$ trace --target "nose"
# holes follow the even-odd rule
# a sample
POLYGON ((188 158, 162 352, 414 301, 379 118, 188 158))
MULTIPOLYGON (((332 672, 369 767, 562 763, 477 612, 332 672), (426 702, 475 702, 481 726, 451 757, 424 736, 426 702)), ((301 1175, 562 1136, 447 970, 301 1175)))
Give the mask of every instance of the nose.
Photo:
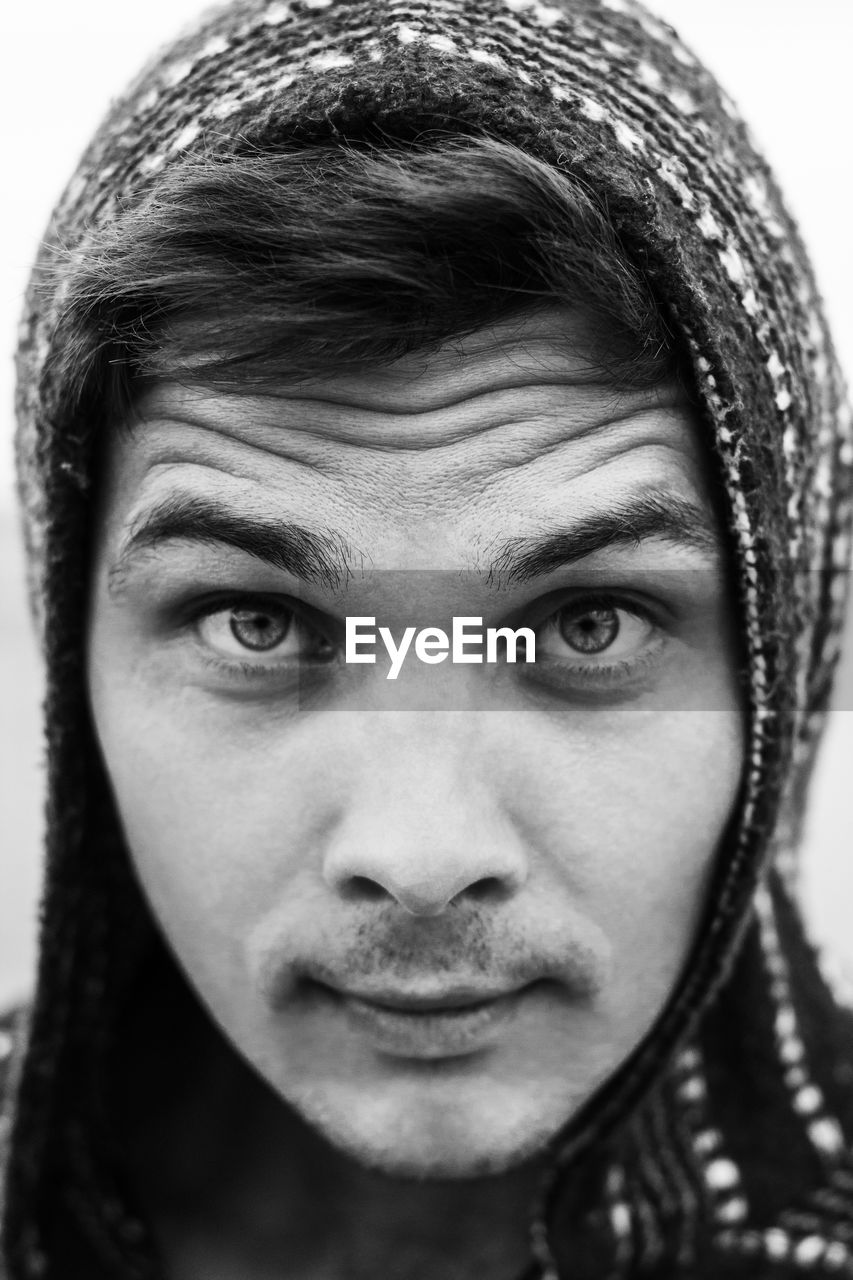
POLYGON ((380 797, 372 787, 341 818, 328 837, 323 863, 324 880, 340 896, 365 902, 392 900, 414 917, 438 916, 457 900, 501 902, 518 891, 528 877, 528 855, 520 835, 494 796, 446 775, 431 777, 426 769, 416 781, 409 779, 407 785, 387 785, 380 797))

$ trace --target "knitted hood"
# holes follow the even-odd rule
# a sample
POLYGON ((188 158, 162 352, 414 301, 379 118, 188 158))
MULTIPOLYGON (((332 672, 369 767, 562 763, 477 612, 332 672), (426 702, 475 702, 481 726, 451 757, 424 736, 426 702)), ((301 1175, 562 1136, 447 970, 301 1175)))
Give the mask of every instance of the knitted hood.
POLYGON ((111 1176, 108 1143, 99 1132, 99 1100, 121 994, 148 911, 132 879, 94 742, 84 687, 83 636, 93 438, 74 395, 59 317, 70 279, 116 213, 153 189, 164 172, 194 156, 360 137, 378 129, 403 139, 433 129, 506 140, 578 177, 607 209, 620 241, 646 278, 690 362, 707 450, 721 483, 749 690, 746 762, 737 814, 726 836, 689 962, 653 1031, 563 1136, 532 1227, 530 1275, 586 1277, 853 1274, 852 1036, 804 938, 794 894, 794 847, 838 647, 849 540, 853 437, 840 378, 808 263, 774 182, 731 103, 670 29, 630 0, 241 0, 211 16, 160 56, 112 109, 56 208, 41 254, 52 284, 31 290, 21 337, 18 454, 33 595, 48 669, 49 829, 38 985, 26 1029, 20 1029, 5 1104, 5 1253, 9 1276, 154 1276, 145 1230, 111 1176))

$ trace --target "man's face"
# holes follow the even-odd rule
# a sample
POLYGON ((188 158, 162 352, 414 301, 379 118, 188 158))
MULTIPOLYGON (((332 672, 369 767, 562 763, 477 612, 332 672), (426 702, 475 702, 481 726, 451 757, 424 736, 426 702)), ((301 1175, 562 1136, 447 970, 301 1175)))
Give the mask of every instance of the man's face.
POLYGON ((95 721, 135 867, 168 940, 223 1031, 268 1083, 336 1146, 391 1173, 462 1177, 505 1168, 543 1146, 640 1041, 670 994, 694 932, 709 868, 738 791, 743 746, 736 652, 719 542, 696 424, 674 387, 625 393, 596 378, 566 340, 584 336, 580 319, 555 313, 396 366, 254 395, 159 385, 139 405, 139 423, 109 439, 97 533, 88 671, 95 721), (411 650, 396 681, 380 641, 375 665, 344 662, 345 618, 372 616, 398 640, 407 626, 452 628, 452 617, 482 617, 484 627, 529 626, 536 635, 535 662, 425 663, 411 650))

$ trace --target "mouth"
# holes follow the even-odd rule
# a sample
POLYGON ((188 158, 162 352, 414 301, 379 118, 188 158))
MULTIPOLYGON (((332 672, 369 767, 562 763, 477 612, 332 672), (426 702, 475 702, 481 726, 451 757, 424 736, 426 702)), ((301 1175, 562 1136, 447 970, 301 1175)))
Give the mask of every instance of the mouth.
POLYGON ((516 990, 504 991, 453 988, 427 994, 386 989, 368 992, 324 989, 355 1034, 365 1038, 378 1052, 396 1057, 427 1060, 458 1057, 479 1051, 494 1043, 515 1017, 531 988, 527 986, 516 990))

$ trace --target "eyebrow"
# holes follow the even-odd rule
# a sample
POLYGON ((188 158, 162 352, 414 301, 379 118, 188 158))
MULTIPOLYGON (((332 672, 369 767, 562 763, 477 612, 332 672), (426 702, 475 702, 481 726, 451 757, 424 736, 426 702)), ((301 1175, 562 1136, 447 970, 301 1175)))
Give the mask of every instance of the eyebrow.
POLYGON ((135 522, 107 578, 111 593, 119 592, 134 559, 141 553, 155 550, 170 541, 186 541, 217 546, 225 545, 248 554, 280 571, 331 590, 338 589, 349 579, 354 553, 343 538, 336 533, 312 530, 298 524, 237 512, 216 498, 199 495, 175 494, 161 500, 135 522))
POLYGON ((518 537, 503 541, 494 553, 489 572, 489 583, 502 586, 525 582, 578 562, 613 546, 638 546, 646 540, 654 539, 699 552, 710 558, 718 558, 721 547, 720 538, 708 513, 699 506, 673 495, 647 492, 627 498, 611 509, 586 516, 568 529, 539 537, 518 537))
MULTIPOLYGON (((117 595, 133 560, 141 553, 154 550, 173 540, 230 546, 299 579, 333 590, 340 589, 352 576, 355 553, 343 537, 333 532, 311 530, 298 524, 237 512, 212 496, 174 494, 164 499, 138 518, 108 574, 109 590, 117 595)), ((578 562, 612 546, 639 546, 642 541, 654 538, 717 557, 721 543, 705 510, 673 495, 645 493, 626 499, 613 508, 586 516, 569 528, 539 537, 516 537, 501 542, 488 567, 487 582, 496 588, 525 582, 578 562)))

